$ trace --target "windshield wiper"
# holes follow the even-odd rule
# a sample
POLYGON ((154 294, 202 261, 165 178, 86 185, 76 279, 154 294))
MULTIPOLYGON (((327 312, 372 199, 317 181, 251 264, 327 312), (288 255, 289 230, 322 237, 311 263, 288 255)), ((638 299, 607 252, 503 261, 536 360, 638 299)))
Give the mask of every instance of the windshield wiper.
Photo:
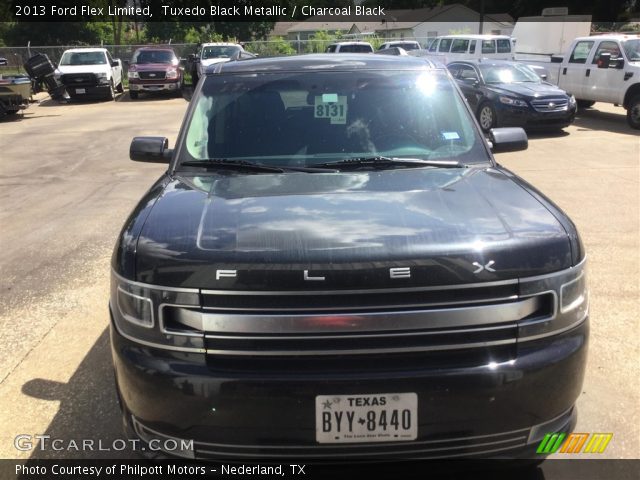
POLYGON ((186 161, 179 164, 182 166, 191 166, 207 168, 221 168, 243 170, 250 170, 260 172, 270 172, 283 173, 289 171, 295 171, 313 173, 325 173, 330 170, 324 168, 306 167, 290 166, 268 165, 250 162, 245 160, 235 160, 220 158, 215 158, 198 161, 186 161))
POLYGON ((182 166, 192 166, 206 168, 219 168, 243 170, 249 170, 267 172, 275 172, 282 173, 286 170, 280 167, 270 166, 262 164, 254 163, 243 160, 233 160, 221 158, 216 158, 212 159, 209 159, 197 161, 186 161, 179 164, 182 166))
POLYGON ((339 169, 354 167, 392 168, 397 166, 404 167, 424 167, 426 166, 444 168, 463 168, 466 166, 458 161, 448 160, 432 160, 413 158, 390 157, 380 156, 373 156, 369 157, 352 157, 337 161, 317 164, 314 164, 313 167, 320 168, 341 168, 339 169))

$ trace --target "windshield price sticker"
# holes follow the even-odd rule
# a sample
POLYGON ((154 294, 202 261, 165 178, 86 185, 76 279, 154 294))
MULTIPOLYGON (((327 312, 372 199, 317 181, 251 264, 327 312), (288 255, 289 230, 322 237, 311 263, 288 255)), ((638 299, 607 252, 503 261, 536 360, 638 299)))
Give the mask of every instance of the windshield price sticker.
POLYGON ((323 95, 315 97, 314 114, 314 118, 329 118, 331 124, 346 124, 347 108, 347 97, 334 94, 323 94, 323 95))
POLYGON ((417 393, 392 393, 390 394, 356 395, 324 395, 316 396, 315 408, 316 412, 316 442, 321 443, 356 443, 409 441, 417 439, 417 393))

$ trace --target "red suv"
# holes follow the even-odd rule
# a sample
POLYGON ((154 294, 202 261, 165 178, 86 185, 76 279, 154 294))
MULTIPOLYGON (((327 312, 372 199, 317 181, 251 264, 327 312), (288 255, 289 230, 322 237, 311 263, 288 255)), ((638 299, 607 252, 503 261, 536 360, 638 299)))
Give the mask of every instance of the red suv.
POLYGON ((129 91, 131 99, 137 99, 140 92, 172 92, 180 96, 184 80, 184 70, 173 49, 164 47, 144 47, 136 50, 133 55, 128 68, 129 91))

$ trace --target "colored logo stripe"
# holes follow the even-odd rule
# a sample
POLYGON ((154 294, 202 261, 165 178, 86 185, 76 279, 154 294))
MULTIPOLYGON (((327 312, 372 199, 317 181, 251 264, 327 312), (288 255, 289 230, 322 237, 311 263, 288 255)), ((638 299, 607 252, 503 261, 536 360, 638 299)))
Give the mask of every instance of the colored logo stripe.
POLYGON ((613 433, 572 433, 568 435, 564 433, 547 433, 537 448, 537 454, 553 454, 557 452, 570 454, 585 453, 594 453, 598 454, 603 453, 613 437, 613 433), (586 442, 586 448, 582 449, 586 442))
POLYGON ((556 433, 552 434, 546 434, 544 438, 538 447, 537 452, 539 454, 549 454, 554 453, 558 450, 564 439, 566 435, 565 433, 556 433))
POLYGON ((571 433, 567 438, 560 451, 560 453, 578 453, 581 451, 582 447, 590 435, 587 433, 571 433))
POLYGON ((612 433, 594 433, 591 438, 584 451, 584 453, 603 453, 605 450, 613 435, 612 433))

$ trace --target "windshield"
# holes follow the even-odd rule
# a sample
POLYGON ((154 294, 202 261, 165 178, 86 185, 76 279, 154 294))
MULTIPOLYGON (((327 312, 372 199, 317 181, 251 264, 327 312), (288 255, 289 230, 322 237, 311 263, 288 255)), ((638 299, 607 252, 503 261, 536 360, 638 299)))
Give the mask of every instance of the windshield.
POLYGON ((90 65, 105 64, 107 63, 105 53, 97 51, 95 52, 65 52, 62 56, 59 65, 90 65))
POLYGON ((230 46, 208 46, 203 48, 202 55, 202 59, 223 58, 230 58, 240 50, 239 46, 232 45, 230 46))
POLYGON ((624 50, 629 61, 635 62, 636 61, 640 61, 640 39, 634 39, 632 40, 627 40, 622 43, 624 50))
POLYGON ((356 157, 382 156, 427 159, 448 159, 468 163, 489 161, 489 157, 461 98, 444 71, 356 71, 341 72, 262 73, 217 75, 207 77, 199 96, 193 99, 195 106, 187 128, 184 148, 180 149, 180 163, 211 159, 245 160, 266 165, 291 166, 306 166, 356 157))
POLYGON ((395 43, 390 44, 390 48, 397 47, 401 48, 408 51, 409 50, 415 50, 420 48, 418 44, 416 43, 411 42, 407 43, 395 43))
POLYGON ((139 50, 134 53, 134 55, 132 59, 132 63, 137 64, 150 64, 154 63, 165 64, 177 64, 177 59, 173 51, 169 50, 139 50))
POLYGON ((479 67, 485 82, 489 84, 494 83, 520 83, 524 82, 541 83, 541 79, 533 70, 526 66, 522 65, 501 64, 495 65, 480 64, 479 67))

